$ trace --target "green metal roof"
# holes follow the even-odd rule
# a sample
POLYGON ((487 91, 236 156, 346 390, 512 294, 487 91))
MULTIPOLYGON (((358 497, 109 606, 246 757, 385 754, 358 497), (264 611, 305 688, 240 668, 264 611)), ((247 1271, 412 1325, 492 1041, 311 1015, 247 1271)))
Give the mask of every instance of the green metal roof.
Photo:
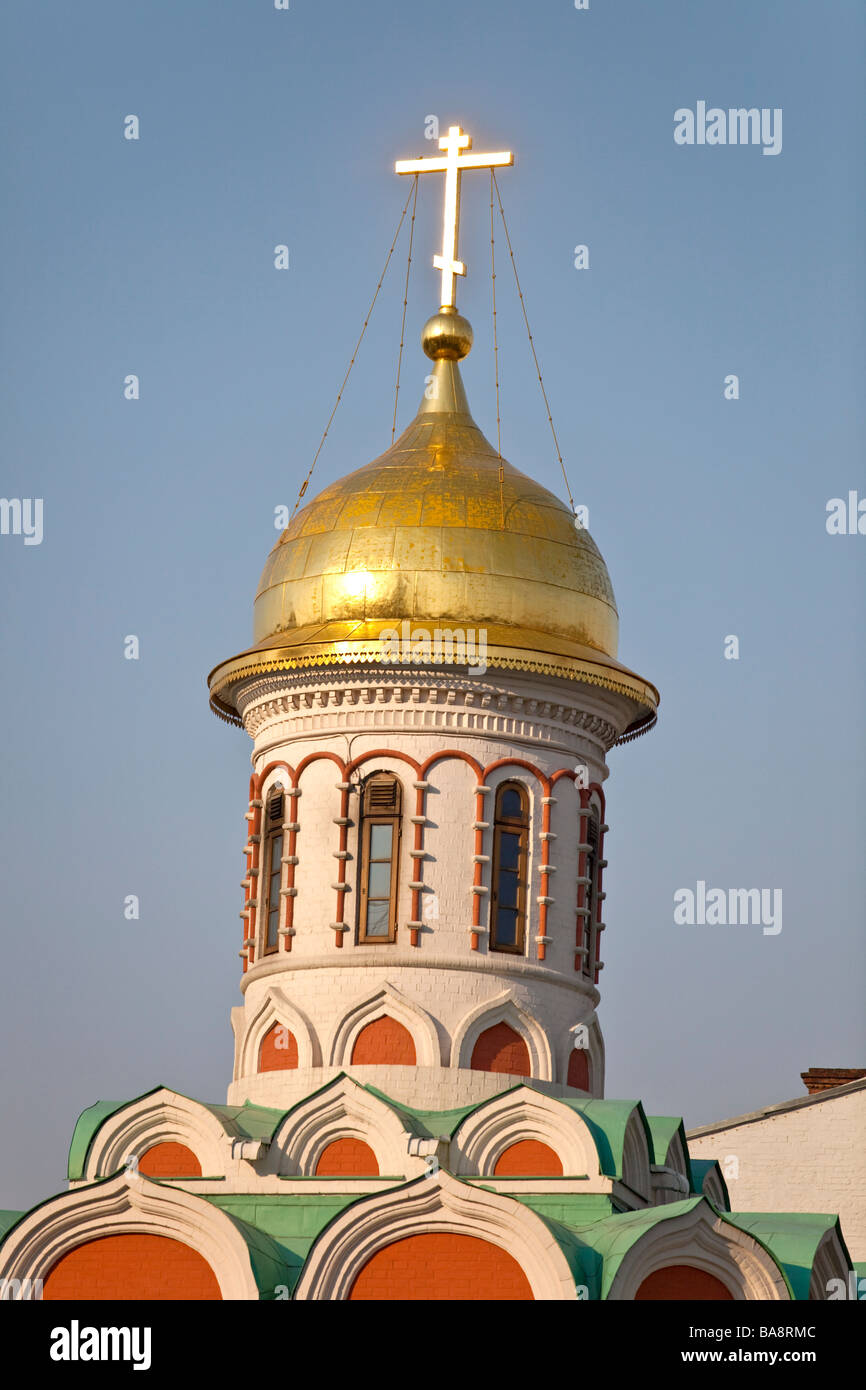
POLYGON ((17 1222, 26 1213, 23 1211, 14 1211, 10 1209, 0 1209, 0 1240, 17 1222))
MULTIPOLYGON (((279 1285, 285 1285, 292 1296, 311 1247, 328 1224, 359 1199, 357 1194, 326 1194, 316 1193, 298 1194, 238 1194, 202 1195, 202 1199, 221 1209, 239 1224, 261 1232, 269 1241, 268 1252, 274 1263, 263 1265, 263 1275, 269 1286, 259 1283, 263 1299, 280 1297, 275 1291, 279 1285)), ((370 1194, 364 1194, 359 1200, 365 1200, 370 1194)))
POLYGON ((240 1106, 218 1105, 200 1101, 160 1084, 136 1097, 121 1101, 99 1101, 82 1112, 76 1123, 70 1146, 67 1169, 69 1180, 83 1180, 88 1153, 98 1131, 110 1116, 163 1089, 207 1110, 217 1118, 227 1134, 238 1137, 257 1139, 272 1138, 286 1111, 254 1105, 247 1102, 240 1106))
POLYGON ((828 1230, 836 1230, 847 1259, 848 1255, 842 1236, 839 1219, 836 1215, 809 1213, 729 1213, 725 1219, 757 1238, 783 1268, 795 1299, 808 1300, 813 1264, 818 1247, 828 1230))
POLYGON ((715 1169, 724 1197, 726 1211, 730 1212, 730 1197, 720 1163, 714 1159, 700 1159, 690 1157, 689 1161, 692 1177, 691 1187, 694 1194, 704 1194, 704 1184, 709 1173, 715 1169))
POLYGON ((598 1153, 601 1172, 608 1177, 622 1178, 625 1133, 632 1114, 636 1111, 646 1133, 649 1150, 652 1154, 653 1144, 645 1113, 640 1101, 584 1099, 555 1098, 582 1116, 591 1132, 598 1153))
MULTIPOLYGON (((77 1120, 70 1145, 67 1168, 68 1180, 79 1180, 83 1178, 87 1155, 92 1141, 105 1119, 133 1102, 127 1100, 121 1101, 97 1101, 97 1102, 84 1110, 77 1120)), ((146 1096, 162 1087, 156 1087, 142 1094, 146 1096)))

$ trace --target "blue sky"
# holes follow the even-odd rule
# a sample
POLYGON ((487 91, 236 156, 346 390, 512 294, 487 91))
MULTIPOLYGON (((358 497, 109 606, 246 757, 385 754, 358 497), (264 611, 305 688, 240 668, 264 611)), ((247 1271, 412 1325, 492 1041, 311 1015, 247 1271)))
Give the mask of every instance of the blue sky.
MULTIPOLYGON (((566 3, 368 4, 205 0, 34 6, 5 6, 2 83, 5 214, 0 234, 5 327, 2 340, 3 496, 44 498, 43 544, 0 536, 4 723, 2 892, 5 960, 0 999, 5 1081, 0 1206, 25 1206, 63 1187, 66 1148, 78 1112, 98 1098, 133 1097, 157 1083, 220 1101, 232 1069, 228 1011, 237 1001, 241 850, 250 742, 208 714, 205 674, 250 641, 252 601, 280 502, 292 505, 333 403, 408 190, 392 161, 429 152, 424 117, 464 125, 480 149, 514 148, 518 162, 499 179, 553 413, 573 488, 611 572, 621 616, 620 657, 662 690, 659 728, 611 756, 603 1021, 609 1092, 699 1124, 801 1094, 801 1069, 864 1064, 864 537, 826 534, 826 501, 866 487, 863 453, 864 8, 853 0, 762 0, 566 3), (784 931, 674 925, 673 893, 697 883, 783 889, 784 931), (783 109, 783 151, 674 144, 674 111, 697 104, 783 109), (122 659, 127 633, 140 636, 141 660, 122 659), (290 271, 273 269, 275 244, 290 246, 290 271), (123 400, 126 374, 140 376, 141 400, 123 400), (141 920, 123 919, 126 894, 140 895, 141 920), (139 115, 141 139, 123 140, 123 118, 139 115), (740 400, 723 399, 726 374, 740 376, 740 400), (723 659, 726 635, 740 637, 740 661, 723 659), (590 246, 590 269, 573 268, 577 243, 590 246)), ((376 456, 389 443, 406 246, 402 242, 315 476, 316 488, 376 456)), ((503 453, 561 495, 562 484, 505 259, 498 284, 503 453)), ((495 435, 489 284, 488 183, 464 179, 460 304, 476 331, 464 378, 477 422, 495 435)), ((426 369, 417 334, 437 302, 441 180, 421 188, 399 422, 412 417, 426 369)))

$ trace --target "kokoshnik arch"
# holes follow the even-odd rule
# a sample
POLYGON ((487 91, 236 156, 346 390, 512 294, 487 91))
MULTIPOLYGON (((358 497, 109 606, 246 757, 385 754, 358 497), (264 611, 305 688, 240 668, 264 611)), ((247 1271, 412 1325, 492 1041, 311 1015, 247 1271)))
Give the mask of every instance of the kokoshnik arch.
POLYGON ((211 707, 253 739, 252 766, 245 820, 240 1005, 232 1011, 236 1058, 226 1104, 200 1103, 162 1086, 126 1103, 101 1102, 82 1113, 71 1142, 68 1190, 28 1213, 7 1213, 0 1278, 42 1281, 45 1298, 190 1299, 780 1299, 819 1297, 828 1277, 847 1277, 850 1261, 835 1217, 801 1217, 798 1239, 774 1251, 773 1219, 733 1214, 717 1162, 691 1162, 680 1118, 647 1116, 639 1102, 605 1099, 599 982, 603 966, 607 751, 653 727, 658 691, 618 660, 614 591, 599 549, 565 503, 502 458, 473 421, 458 366, 472 348, 472 327, 455 309, 461 173, 513 164, 512 153, 470 154, 470 136, 451 126, 437 158, 398 162, 398 174, 445 173, 441 304, 421 334, 432 369, 416 417, 382 456, 326 487, 295 515, 268 557, 255 598, 253 645, 210 673, 211 707), (485 671, 461 663, 459 643, 444 662, 382 660, 382 635, 407 622, 417 629, 486 630, 485 671))

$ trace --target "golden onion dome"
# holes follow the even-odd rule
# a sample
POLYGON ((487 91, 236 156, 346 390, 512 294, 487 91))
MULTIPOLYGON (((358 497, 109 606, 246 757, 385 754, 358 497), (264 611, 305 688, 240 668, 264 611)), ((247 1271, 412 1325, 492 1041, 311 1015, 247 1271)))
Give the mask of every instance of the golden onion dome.
POLYGON ((211 703, 218 713, 236 721, 230 688, 245 675, 258 672, 381 659, 383 633, 470 632, 486 642, 487 664, 562 675, 619 690, 639 707, 631 727, 651 722, 658 700, 656 690, 617 662, 618 617, 609 573, 595 543, 562 500, 500 457, 471 417, 457 363, 471 348, 472 328, 458 313, 441 311, 427 323, 421 343, 435 364, 416 417, 393 445, 374 461, 327 486, 292 519, 268 557, 254 602, 254 647, 211 673, 211 703))

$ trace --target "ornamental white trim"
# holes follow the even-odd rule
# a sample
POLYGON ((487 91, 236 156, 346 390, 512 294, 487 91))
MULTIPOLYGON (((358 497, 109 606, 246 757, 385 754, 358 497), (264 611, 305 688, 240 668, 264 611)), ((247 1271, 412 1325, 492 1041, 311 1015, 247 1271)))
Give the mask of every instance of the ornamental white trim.
POLYGON ((327 1048, 328 1065, 350 1068, 355 1041, 365 1026, 379 1018, 389 1016, 404 1026, 412 1036, 415 1046, 417 1066, 436 1067, 443 1065, 438 1030, 431 1015, 387 981, 357 998, 333 1029, 327 1048))
POLYGON ((697 1205, 684 1212, 661 1218, 638 1239, 624 1258, 608 1293, 608 1300, 633 1301, 642 1283, 652 1274, 671 1266, 684 1265, 700 1270, 718 1279, 737 1301, 759 1300, 790 1301, 790 1296, 783 1274, 770 1254, 751 1236, 718 1216, 704 1198, 697 1205))
POLYGON ((597 1148, 582 1117, 562 1103, 526 1086, 521 1086, 480 1105, 461 1122, 451 1141, 449 1165, 454 1175, 493 1176, 496 1164, 504 1152, 514 1144, 526 1140, 532 1140, 546 1144, 557 1154, 566 1177, 587 1175, 591 1178, 601 1177, 597 1148))
POLYGON ((546 1224, 532 1210, 509 1198, 464 1184, 442 1170, 433 1178, 420 1178, 405 1186, 359 1201, 330 1223, 313 1246, 295 1293, 295 1300, 346 1301, 361 1270, 378 1251, 399 1240, 421 1233, 444 1232, 473 1237, 497 1246, 512 1256, 523 1270, 536 1300, 575 1301, 577 1297, 574 1279, 564 1255, 546 1224))
POLYGON ((574 1051, 575 1029, 582 1023, 588 1034, 588 1046, 580 1050, 586 1054, 588 1062, 588 1085, 587 1096, 601 1098, 604 1094, 604 1071, 605 1051, 601 1028, 596 1014, 592 1012, 589 1017, 578 1021, 562 1035, 557 1048, 556 1064, 557 1068, 557 1078, 576 1099, 583 1093, 576 1088, 568 1087, 567 1077, 571 1055, 574 1051))
POLYGON ((508 989, 477 1005, 463 1019, 453 1034, 450 1064, 452 1068, 470 1068, 473 1049, 480 1035, 500 1022, 508 1024, 526 1042, 530 1058, 530 1074, 532 1078, 547 1081, 554 1081, 553 1057, 546 1032, 532 1015, 516 1002, 513 990, 508 989))
POLYGON ((132 1156, 139 1160, 148 1149, 159 1143, 178 1143, 187 1146, 198 1159, 203 1176, 226 1177, 229 1153, 226 1130, 215 1115, 199 1103, 166 1088, 160 1089, 131 1103, 104 1119, 93 1137, 84 1164, 83 1181, 88 1182, 107 1177, 126 1167, 128 1158, 132 1156))
POLYGON ((258 1300, 260 1295, 252 1270, 248 1248, 237 1226, 226 1214, 207 1201, 179 1189, 161 1185, 139 1175, 124 1172, 109 1180, 89 1187, 76 1188, 45 1203, 28 1215, 0 1246, 0 1279, 46 1279, 61 1257, 86 1242, 106 1236, 129 1233, 145 1233, 175 1240, 198 1252, 213 1271, 223 1299, 258 1300))
POLYGON ((235 1070, 233 1080, 257 1074, 260 1048, 263 1040, 275 1025, 284 1027, 294 1036, 298 1049, 298 1069, 322 1066, 322 1050, 315 1028, 305 1013, 292 1002, 278 985, 269 989, 238 1036, 235 1070))
POLYGON ((314 1177, 321 1154, 333 1141, 344 1138, 356 1138, 368 1144, 375 1154, 380 1176, 415 1176, 420 1166, 408 1157, 409 1133, 394 1110, 348 1076, 342 1076, 293 1108, 280 1124, 271 1143, 266 1164, 260 1170, 262 1174, 275 1173, 284 1176, 314 1177))

